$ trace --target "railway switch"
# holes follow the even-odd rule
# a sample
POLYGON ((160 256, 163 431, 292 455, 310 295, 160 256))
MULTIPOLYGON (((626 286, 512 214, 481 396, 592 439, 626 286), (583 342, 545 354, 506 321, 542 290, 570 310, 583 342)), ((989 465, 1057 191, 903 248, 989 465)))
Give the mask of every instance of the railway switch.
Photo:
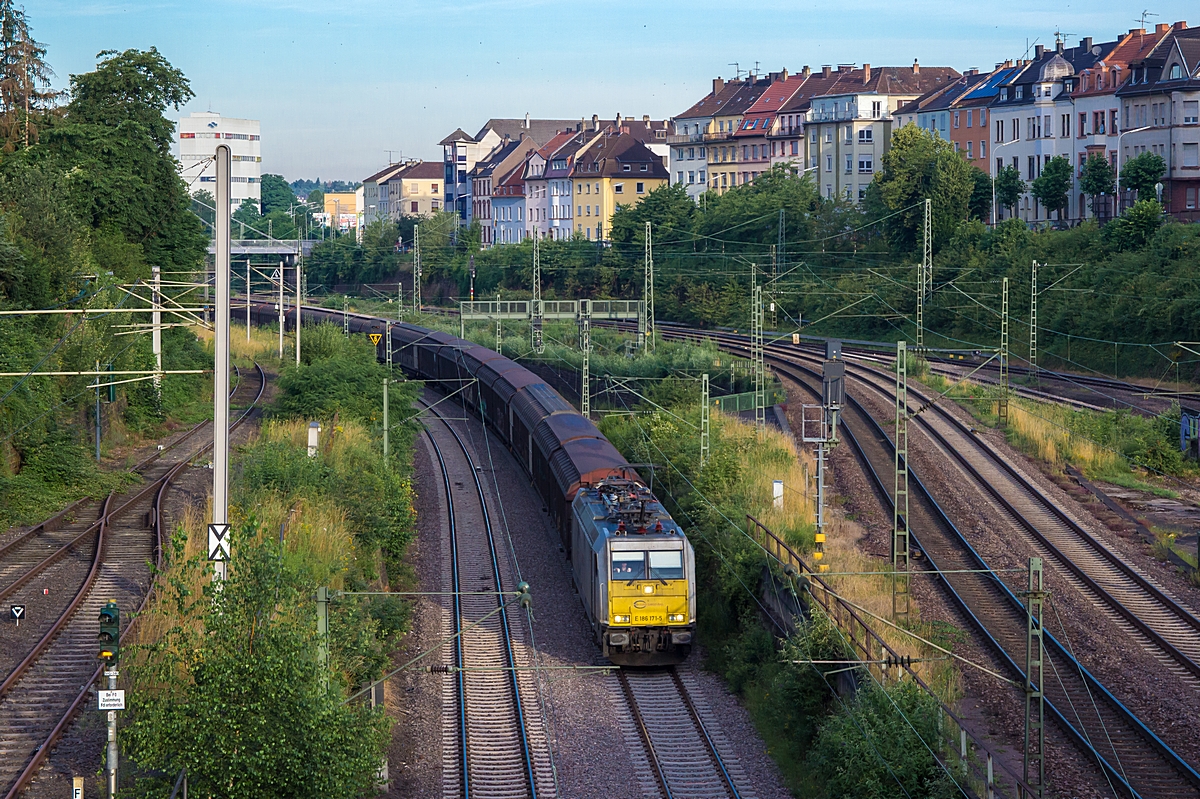
POLYGON ((100 643, 98 657, 110 665, 115 665, 119 658, 120 616, 119 608, 115 601, 111 600, 101 609, 99 616, 100 628, 98 638, 100 643))

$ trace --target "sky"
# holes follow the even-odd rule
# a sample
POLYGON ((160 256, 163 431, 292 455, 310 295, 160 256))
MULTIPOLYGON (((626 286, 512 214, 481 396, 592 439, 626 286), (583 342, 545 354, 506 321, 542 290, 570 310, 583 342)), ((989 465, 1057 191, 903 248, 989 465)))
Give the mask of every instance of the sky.
MULTIPOLYGON (((296 178, 359 180, 401 157, 441 160, 440 140, 460 126, 472 136, 491 117, 579 118, 624 116, 666 118, 683 111, 710 91, 712 77, 733 78, 735 68, 769 71, 845 63, 908 66, 916 59, 923 65, 987 69, 1008 58, 1020 58, 1038 42, 1052 47, 1058 30, 1072 46, 1084 35, 1106 42, 1138 26, 1146 5, 1104 1, 1065 3, 1023 0, 994 3, 875 0, 810 0, 806 3, 759 0, 751 3, 627 1, 461 0, 455 3, 369 0, 124 0, 39 0, 25 5, 35 38, 46 45, 57 88, 67 88, 70 75, 93 70, 99 51, 155 47, 189 78, 195 97, 180 113, 212 110, 225 116, 261 119, 263 171, 296 178)), ((1182 20, 1195 0, 1167 0, 1149 8, 1145 25, 1182 20)))

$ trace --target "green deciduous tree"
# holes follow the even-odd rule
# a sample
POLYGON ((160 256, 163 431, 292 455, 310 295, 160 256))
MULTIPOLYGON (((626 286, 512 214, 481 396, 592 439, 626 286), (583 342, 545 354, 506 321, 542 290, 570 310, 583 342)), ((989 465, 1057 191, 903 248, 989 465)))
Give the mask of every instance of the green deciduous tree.
POLYGON ((997 207, 1009 209, 1010 215, 1015 215, 1017 207, 1022 195, 1026 192, 1027 186, 1016 167, 1009 165, 1000 170, 995 179, 995 192, 997 207))
POLYGON ((266 215, 276 211, 289 212, 297 200, 294 192, 282 176, 268 173, 262 175, 261 184, 261 201, 262 213, 266 215))
POLYGON ((1163 207, 1157 200, 1153 199, 1140 200, 1104 228, 1105 239, 1118 250, 1136 249, 1145 246, 1163 224, 1163 207))
POLYGON ((1125 162, 1120 171, 1121 187, 1123 191, 1136 191, 1138 200, 1150 200, 1157 199, 1155 187, 1166 171, 1166 163, 1162 156, 1152 152, 1146 151, 1125 162))
POLYGON ((875 177, 880 199, 891 215, 885 223, 889 239, 896 249, 906 252, 919 246, 923 228, 924 199, 932 199, 933 248, 938 249, 952 237, 957 225, 968 217, 968 210, 975 183, 970 166, 954 150, 951 143, 913 125, 906 125, 894 135, 890 147, 882 157, 882 169, 875 177))
POLYGON ((971 176, 973 184, 969 204, 969 210, 970 218, 986 222, 990 221, 992 202, 992 185, 991 178, 987 173, 980 169, 972 167, 971 176))
POLYGON ((1055 156, 1045 163, 1041 174, 1032 182, 1031 189, 1032 194, 1046 209, 1048 213, 1052 211, 1057 213, 1057 218, 1061 220, 1063 212, 1069 205, 1069 193, 1072 189, 1073 169, 1069 160, 1062 156, 1055 156))
POLYGON ((1099 154, 1092 154, 1085 160, 1080 179, 1080 190, 1091 198, 1091 206, 1094 214, 1098 214, 1097 207, 1098 198, 1102 195, 1111 195, 1115 187, 1115 181, 1112 168, 1107 158, 1099 154))

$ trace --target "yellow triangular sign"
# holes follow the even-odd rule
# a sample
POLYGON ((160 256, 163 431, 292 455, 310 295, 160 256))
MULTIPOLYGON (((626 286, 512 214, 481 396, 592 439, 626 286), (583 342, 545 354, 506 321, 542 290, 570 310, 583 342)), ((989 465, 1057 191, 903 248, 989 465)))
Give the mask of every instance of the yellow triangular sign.
POLYGON ((369 337, 373 345, 378 345, 383 335, 379 333, 370 333, 369 337))

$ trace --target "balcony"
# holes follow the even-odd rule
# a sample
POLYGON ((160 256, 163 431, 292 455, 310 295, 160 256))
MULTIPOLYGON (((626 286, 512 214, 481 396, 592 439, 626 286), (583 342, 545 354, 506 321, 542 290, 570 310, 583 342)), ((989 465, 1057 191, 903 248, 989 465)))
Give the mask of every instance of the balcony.
POLYGON ((704 141, 706 134, 700 133, 692 133, 688 134, 671 135, 667 136, 667 141, 668 145, 681 144, 696 143, 704 141))

